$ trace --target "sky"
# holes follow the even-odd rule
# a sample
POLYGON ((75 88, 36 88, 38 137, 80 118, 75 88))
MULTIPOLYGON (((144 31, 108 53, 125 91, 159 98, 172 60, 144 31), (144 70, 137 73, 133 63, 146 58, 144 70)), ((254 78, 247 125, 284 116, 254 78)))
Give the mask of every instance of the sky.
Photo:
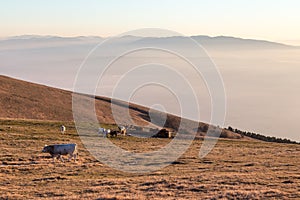
POLYGON ((0 27, 1 25, 0 37, 14 36, 19 35, 46 35, 69 36, 112 36, 135 29, 146 28, 160 28, 172 30, 187 35, 204 35, 217 36, 222 35, 246 38, 261 39, 279 42, 283 42, 296 45, 300 45, 300 0, 228 0, 224 1, 220 0, 42 0, 8 0, 10 1, 0 0, 0 27))

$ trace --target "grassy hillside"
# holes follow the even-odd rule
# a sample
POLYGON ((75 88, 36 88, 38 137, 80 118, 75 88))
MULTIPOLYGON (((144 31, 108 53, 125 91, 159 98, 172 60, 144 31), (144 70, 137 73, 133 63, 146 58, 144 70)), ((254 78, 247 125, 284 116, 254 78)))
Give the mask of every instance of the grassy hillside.
MULTIPOLYGON (((60 121, 73 121, 72 106, 72 92, 28 82, 15 79, 0 75, 0 118, 23 119, 49 120, 60 121)), ((103 124, 116 124, 112 114, 111 107, 112 102, 111 99, 104 97, 95 97, 95 103, 96 112, 99 122, 103 124)), ((140 126, 151 125, 158 127, 154 124, 152 124, 149 114, 149 108, 134 104, 130 104, 129 109, 131 117, 136 124, 140 126)), ((172 130, 177 130, 181 121, 180 117, 168 114, 166 122, 164 126, 172 130)), ((127 113, 127 108, 125 102, 119 101, 112 101, 119 113, 127 113)), ((227 130, 223 130, 221 137, 240 139, 240 135, 227 130)), ((199 125, 198 135, 203 136, 207 129, 208 125, 200 122, 199 125)), ((90 96, 85 95, 85 98, 94 98, 90 96)))
POLYGON ((71 98, 71 94, 70 92, 49 87, 18 80, 3 76, 0 76, 0 118, 22 118, 29 119, 52 120, 72 121, 71 98))
MULTIPOLYGON (((73 121, 72 108, 72 92, 50 87, 15 79, 0 75, 0 118, 27 119, 49 120, 62 121, 73 121)), ((111 101, 109 98, 101 97, 96 97, 95 100, 97 116, 101 123, 113 124, 114 120, 111 111, 111 101)), ((138 105, 130 104, 129 110, 132 118, 139 124, 144 124, 149 122, 148 108, 138 105)), ((114 103, 121 113, 127 108, 124 102, 119 101, 114 103)), ((181 119, 169 115, 171 121, 176 122, 181 119)), ((172 126, 172 122, 168 122, 168 126, 172 126)), ((94 98, 87 95, 86 98, 94 98)))

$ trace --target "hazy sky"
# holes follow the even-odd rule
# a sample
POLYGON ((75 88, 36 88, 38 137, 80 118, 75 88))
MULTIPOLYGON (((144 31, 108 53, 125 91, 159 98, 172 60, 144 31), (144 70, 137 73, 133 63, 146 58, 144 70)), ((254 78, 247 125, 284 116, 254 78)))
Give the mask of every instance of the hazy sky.
POLYGON ((134 29, 145 28, 159 28, 170 29, 188 35, 208 35, 212 36, 223 35, 233 36, 246 38, 265 39, 273 41, 293 43, 299 45, 300 43, 300 0, 228 0, 224 1, 220 0, 141 0, 47 0, 2 0, 0 6, 0 22, 1 28, 0 37, 30 34, 67 36, 89 35, 108 36, 114 35, 134 29))

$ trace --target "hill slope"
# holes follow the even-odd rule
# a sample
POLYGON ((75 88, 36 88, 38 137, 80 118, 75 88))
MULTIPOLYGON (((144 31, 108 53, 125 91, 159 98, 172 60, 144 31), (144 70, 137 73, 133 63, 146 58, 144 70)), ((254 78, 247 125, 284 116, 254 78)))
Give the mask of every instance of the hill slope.
MULTIPOLYGON (((0 118, 8 118, 31 119, 47 120, 68 121, 73 121, 72 106, 72 92, 59 89, 37 84, 15 79, 0 75, 0 118)), ((104 97, 96 97, 96 101, 97 115, 100 122, 109 124, 114 123, 110 108, 111 108, 111 100, 104 97)), ((133 118, 139 123, 146 123, 147 119, 144 115, 148 113, 147 108, 136 105, 130 105, 130 112, 133 118)), ((121 108, 125 106, 120 103, 119 107, 121 108)), ((86 95, 86 99, 91 97, 86 95)))
MULTIPOLYGON (((32 83, 7 77, 0 75, 0 118, 27 119, 49 120, 60 121, 73 121, 72 104, 72 92, 32 83)), ((111 106, 112 102, 109 98, 101 97, 95 97, 95 103, 96 112, 99 122, 105 124, 115 124, 115 121, 111 111, 111 106)), ((129 112, 133 121, 140 126, 150 125, 150 126, 158 128, 163 128, 152 123, 149 114, 149 108, 133 104, 129 104, 129 112)), ((177 130, 181 121, 180 117, 168 114, 164 127, 173 130, 177 130)), ((112 101, 118 111, 119 112, 124 113, 128 111, 125 102, 119 101, 112 101)), ((227 130, 223 130, 222 137, 229 138, 240 138, 240 135, 227 130)), ((198 132, 201 136, 207 131, 208 125, 200 122, 198 132)), ((94 98, 87 95, 83 95, 87 98, 94 98)))
POLYGON ((57 120, 68 121, 72 120, 71 100, 71 92, 66 91, 53 88, 45 86, 18 80, 3 76, 0 76, 0 118, 19 118, 30 119, 53 120, 57 120))

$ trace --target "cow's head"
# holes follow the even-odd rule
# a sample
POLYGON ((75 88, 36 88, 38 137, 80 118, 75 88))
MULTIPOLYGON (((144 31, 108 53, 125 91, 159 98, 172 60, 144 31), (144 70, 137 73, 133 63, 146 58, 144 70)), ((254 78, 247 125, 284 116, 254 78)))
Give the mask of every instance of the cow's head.
POLYGON ((42 151, 42 153, 48 153, 50 150, 50 146, 46 145, 45 145, 42 151))

